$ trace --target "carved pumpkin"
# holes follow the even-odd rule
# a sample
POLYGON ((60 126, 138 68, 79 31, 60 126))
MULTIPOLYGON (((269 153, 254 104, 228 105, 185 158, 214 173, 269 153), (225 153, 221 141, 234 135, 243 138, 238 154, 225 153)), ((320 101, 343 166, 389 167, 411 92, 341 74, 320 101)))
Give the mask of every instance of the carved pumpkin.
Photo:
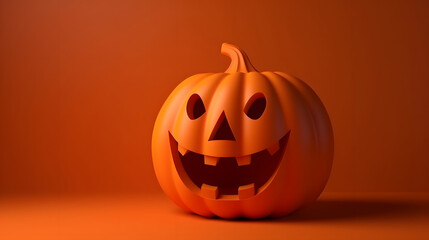
POLYGON ((224 218, 234 218, 241 217, 254 218, 283 216, 315 200, 322 191, 329 177, 333 156, 333 134, 329 118, 323 104, 311 88, 299 79, 281 72, 259 72, 253 67, 245 53, 232 45, 223 43, 221 52, 231 58, 231 64, 225 73, 207 73, 194 75, 182 82, 169 96, 159 113, 153 130, 152 147, 153 162, 157 178, 164 192, 178 205, 184 209, 205 216, 218 216, 224 218))

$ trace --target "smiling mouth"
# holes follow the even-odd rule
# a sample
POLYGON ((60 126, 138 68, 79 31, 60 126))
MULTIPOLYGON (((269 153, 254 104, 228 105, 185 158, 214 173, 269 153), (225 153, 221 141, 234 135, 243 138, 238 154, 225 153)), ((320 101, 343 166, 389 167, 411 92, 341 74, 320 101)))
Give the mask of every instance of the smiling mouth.
POLYGON ((290 133, 290 131, 277 142, 270 147, 261 151, 246 156, 232 157, 217 157, 204 155, 190 151, 179 144, 169 132, 171 150, 176 168, 180 177, 187 187, 197 194, 209 199, 244 199, 252 197, 261 192, 271 181, 274 177, 285 151, 290 133))

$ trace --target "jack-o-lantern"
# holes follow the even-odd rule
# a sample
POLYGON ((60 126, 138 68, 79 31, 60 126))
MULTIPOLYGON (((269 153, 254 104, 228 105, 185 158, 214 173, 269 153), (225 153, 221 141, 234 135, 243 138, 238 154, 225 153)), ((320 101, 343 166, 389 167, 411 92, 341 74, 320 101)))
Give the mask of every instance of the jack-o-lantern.
POLYGON ((328 115, 321 101, 312 89, 301 80, 281 72, 258 72, 251 64, 244 52, 232 45, 223 43, 221 52, 231 58, 231 64, 225 73, 208 73, 191 76, 180 84, 169 96, 159 113, 153 130, 152 145, 153 162, 157 178, 164 192, 178 205, 184 209, 205 216, 218 216, 224 218, 248 217, 246 218, 278 217, 289 213, 315 200, 321 193, 329 177, 333 156, 333 133, 328 115))

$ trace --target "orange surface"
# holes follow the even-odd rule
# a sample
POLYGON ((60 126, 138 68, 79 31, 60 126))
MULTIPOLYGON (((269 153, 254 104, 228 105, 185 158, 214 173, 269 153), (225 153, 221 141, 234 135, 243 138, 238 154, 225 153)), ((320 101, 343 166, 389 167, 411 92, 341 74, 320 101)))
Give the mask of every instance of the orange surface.
POLYGON ((92 197, 32 199, 3 199, 0 203, 0 239, 8 240, 19 239, 131 239, 293 239, 429 239, 429 194, 391 193, 377 194, 359 193, 330 193, 322 195, 320 200, 305 209, 280 219, 265 219, 257 221, 241 220, 227 220, 204 218, 184 212, 174 205, 164 196, 92 197))
POLYGON ((429 34, 428 1, 248 1, 244 4, 234 1, 197 1, 183 3, 179 1, 0 1, 0 194, 41 193, 147 192, 159 190, 152 167, 150 149, 152 128, 157 114, 167 96, 184 79, 196 73, 224 71, 231 60, 218 54, 222 41, 237 44, 251 57, 252 63, 260 69, 287 72, 304 80, 318 93, 330 116, 335 134, 335 154, 332 174, 326 191, 429 191, 428 160, 427 148, 429 141, 429 80, 429 34))
POLYGON ((388 194, 379 204, 370 199, 360 201, 360 191, 396 192, 429 191, 429 165, 427 149, 429 142, 429 47, 429 17, 429 2, 417 0, 344 1, 340 0, 326 1, 217 1, 112 1, 0 0, 0 167, 1 235, 29 236, 63 236, 77 234, 116 237, 124 236, 177 235, 219 236, 225 231, 238 238, 242 234, 258 236, 272 232, 288 236, 365 236, 398 238, 409 235, 424 236, 428 213, 419 198, 404 201, 388 194), (254 65, 261 69, 288 72, 306 81, 318 94, 326 107, 333 125, 335 142, 334 165, 326 192, 352 191, 357 198, 348 202, 333 200, 315 205, 315 213, 306 208, 302 214, 276 221, 253 222, 208 220, 183 214, 165 198, 145 196, 140 199, 113 200, 123 194, 160 193, 154 174, 150 151, 151 134, 156 115, 167 96, 182 80, 196 73, 224 71, 229 62, 227 58, 220 58, 218 47, 223 42, 238 44, 251 57, 254 65), (32 195, 65 195, 64 199, 35 201, 32 195), (86 199, 95 194, 112 194, 112 199, 86 199), (14 200, 13 195, 22 195, 22 200, 14 200))

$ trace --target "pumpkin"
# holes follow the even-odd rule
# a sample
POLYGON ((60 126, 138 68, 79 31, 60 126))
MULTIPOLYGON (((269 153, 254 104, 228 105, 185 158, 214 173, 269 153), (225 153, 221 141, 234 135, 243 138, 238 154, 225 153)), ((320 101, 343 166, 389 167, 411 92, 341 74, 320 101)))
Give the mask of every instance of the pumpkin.
POLYGON ((152 139, 152 150, 153 164, 158 182, 168 197, 185 210, 207 217, 216 216, 224 218, 245 218, 279 217, 289 213, 316 200, 326 185, 331 169, 333 157, 333 133, 328 115, 320 99, 310 87, 302 81, 290 75, 280 72, 259 72, 253 67, 245 53, 233 45, 224 43, 221 49, 221 53, 231 58, 231 64, 224 73, 205 73, 191 76, 176 87, 162 106, 155 123, 152 139))

